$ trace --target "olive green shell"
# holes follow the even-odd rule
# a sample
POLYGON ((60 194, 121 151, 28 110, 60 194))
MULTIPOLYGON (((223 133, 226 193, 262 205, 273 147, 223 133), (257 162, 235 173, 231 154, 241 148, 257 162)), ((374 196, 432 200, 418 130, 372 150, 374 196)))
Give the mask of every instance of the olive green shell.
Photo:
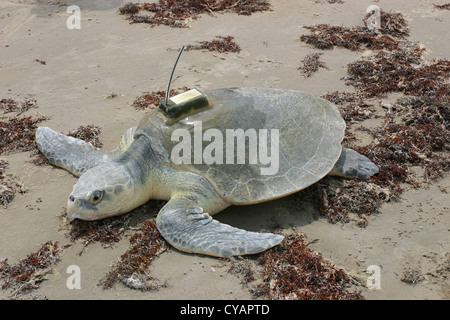
MULTIPOLYGON (((153 149, 164 163, 172 167, 197 173, 205 177, 225 200, 231 204, 253 204, 285 196, 310 186, 325 176, 333 167, 341 154, 341 142, 344 136, 345 123, 335 106, 326 100, 298 91, 267 88, 256 88, 237 87, 202 92, 207 97, 211 107, 195 114, 190 115, 170 125, 166 124, 168 118, 157 108, 151 111, 143 118, 138 126, 135 136, 144 135, 150 139, 153 149), (260 145, 266 145, 270 156, 271 129, 277 129, 279 134, 279 160, 278 171, 272 175, 262 175, 260 169, 269 167, 269 164, 263 164, 258 160, 256 164, 249 164, 248 146, 250 142, 245 143, 247 150, 244 164, 237 164, 237 160, 227 164, 225 142, 228 129, 254 129, 258 133, 263 129, 267 129, 268 141, 258 140, 258 152, 260 145), (223 137, 223 164, 194 164, 194 121, 201 121, 203 132, 209 129, 219 129, 223 137), (191 136, 191 164, 174 164, 171 157, 172 149, 181 141, 177 139, 172 140, 172 132, 177 129, 188 129, 191 136)), ((212 142, 202 141, 202 150, 212 142)))

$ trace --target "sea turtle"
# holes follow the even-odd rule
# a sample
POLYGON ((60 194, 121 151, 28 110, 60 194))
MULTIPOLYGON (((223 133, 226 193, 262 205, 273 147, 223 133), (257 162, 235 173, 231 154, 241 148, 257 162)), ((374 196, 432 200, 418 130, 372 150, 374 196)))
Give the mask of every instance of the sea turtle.
POLYGON ((55 132, 45 127, 37 128, 36 139, 38 147, 51 163, 67 170, 79 177, 68 200, 67 213, 70 219, 94 220, 126 213, 152 199, 168 200, 156 217, 156 224, 163 237, 173 246, 179 250, 222 257, 259 253, 280 243, 284 237, 278 234, 250 232, 221 223, 210 217, 231 205, 243 205, 259 203, 289 195, 313 184, 328 174, 352 178, 368 178, 377 172, 378 168, 367 158, 353 150, 342 148, 341 143, 344 136, 345 123, 335 106, 326 100, 299 91, 279 89, 239 87, 206 91, 200 96, 207 98, 207 103, 196 109, 195 102, 190 111, 174 108, 175 114, 169 117, 161 106, 148 112, 136 127, 129 128, 114 151, 104 152, 83 141, 55 132), (268 169, 269 144, 272 161, 272 170, 262 174, 264 168, 268 169), (252 150, 250 144, 255 141, 260 144, 252 150), (179 148, 182 142, 187 143, 188 149, 179 148), (179 155, 185 162, 174 157, 179 155))

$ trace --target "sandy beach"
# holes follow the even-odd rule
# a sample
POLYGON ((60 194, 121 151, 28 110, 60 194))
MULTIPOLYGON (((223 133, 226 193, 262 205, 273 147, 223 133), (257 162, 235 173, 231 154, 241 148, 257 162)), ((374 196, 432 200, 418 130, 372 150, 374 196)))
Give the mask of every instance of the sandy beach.
MULTIPOLYGON (((433 4, 445 4, 439 0, 346 0, 341 3, 310 0, 271 0, 272 10, 246 16, 233 13, 205 14, 188 22, 188 29, 160 25, 152 28, 144 23, 131 24, 117 11, 127 0, 73 1, 2 0, 0 4, 0 99, 35 99, 37 108, 25 111, 23 115, 42 114, 50 118, 38 124, 65 133, 93 123, 101 129, 100 139, 105 150, 115 149, 124 131, 137 123, 147 111, 132 108, 133 101, 145 92, 165 90, 176 55, 181 46, 213 39, 217 36, 232 36, 241 49, 240 53, 223 53, 200 50, 184 51, 175 73, 171 88, 190 87, 204 90, 240 86, 267 87, 301 90, 319 96, 336 91, 355 92, 355 87, 346 85, 347 64, 372 54, 371 50, 355 51, 339 48, 320 50, 300 41, 300 35, 311 33, 302 26, 324 24, 352 27, 362 26, 367 7, 373 3, 386 11, 402 13, 410 29, 408 40, 419 43, 426 49, 423 55, 427 61, 449 58, 450 11, 437 9, 433 4), (298 69, 306 55, 317 52, 326 66, 306 77, 298 69), (67 11, 69 5, 79 5, 81 17, 80 29, 69 30, 66 23, 70 15, 67 11)), ((68 237, 70 226, 61 219, 76 177, 65 171, 48 165, 38 166, 30 162, 32 151, 0 154, 0 158, 8 162, 6 171, 22 181, 27 192, 16 194, 6 208, 0 207, 0 261, 7 259, 12 264, 36 251, 47 241, 57 241, 60 246, 59 259, 44 276, 37 289, 15 296, 10 289, 0 290, 0 299, 194 299, 253 299, 251 289, 259 282, 257 257, 239 258, 233 261, 186 253, 170 248, 152 262, 149 271, 159 286, 158 290, 140 291, 119 283, 109 290, 97 285, 129 247, 131 231, 107 249, 100 243, 92 243, 84 248, 81 241, 72 243, 68 237), (237 263, 249 264, 255 271, 255 282, 241 285, 242 275, 229 271, 237 263), (72 265, 80 266, 81 274, 81 289, 68 289, 66 282, 70 275, 66 269, 72 265)), ((397 201, 384 202, 378 213, 366 216, 367 226, 359 227, 357 215, 350 215, 348 222, 330 223, 314 206, 305 203, 298 207, 295 195, 263 204, 229 208, 214 217, 221 222, 252 231, 275 229, 284 234, 304 234, 310 241, 309 247, 356 279, 356 287, 365 299, 446 300, 450 298, 449 274, 450 178, 445 175, 415 188, 408 184, 401 185, 404 190, 397 201), (381 285, 377 291, 366 287, 367 268, 372 265, 379 266, 381 285), (409 269, 418 274, 417 284, 401 281, 409 269)), ((381 105, 393 104, 402 93, 391 93, 379 99, 381 105)), ((355 130, 360 145, 369 144, 373 138, 362 130, 355 130)), ((373 117, 360 124, 369 127, 380 126, 380 118, 373 117)))

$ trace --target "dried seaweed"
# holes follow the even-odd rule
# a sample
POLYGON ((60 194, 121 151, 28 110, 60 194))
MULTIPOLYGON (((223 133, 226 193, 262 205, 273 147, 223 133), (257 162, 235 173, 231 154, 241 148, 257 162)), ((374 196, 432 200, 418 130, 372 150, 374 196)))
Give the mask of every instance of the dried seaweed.
POLYGON ((343 92, 336 91, 322 95, 322 98, 326 99, 331 102, 335 104, 341 105, 345 103, 351 103, 355 102, 362 101, 362 97, 357 93, 353 92, 343 92))
POLYGON ((366 131, 373 135, 375 141, 365 146, 350 146, 355 150, 371 159, 379 168, 379 172, 368 181, 352 180, 343 180, 337 186, 334 178, 327 177, 316 184, 317 189, 310 191, 319 195, 316 201, 318 208, 332 223, 341 222, 348 222, 350 213, 357 214, 361 217, 378 212, 383 203, 398 199, 403 191, 402 184, 408 184, 416 187, 423 183, 444 176, 450 169, 450 158, 447 153, 450 149, 450 131, 445 127, 446 121, 440 115, 438 111, 439 103, 435 101, 436 105, 418 104, 413 110, 409 109, 404 116, 405 124, 396 123, 389 115, 382 127, 364 131, 366 131), (413 167, 423 167, 423 177, 419 178, 411 171, 413 167))
POLYGON ((22 151, 28 151, 34 149, 34 137, 37 126, 38 123, 48 119, 49 118, 39 113, 31 116, 20 117, 21 114, 33 108, 37 108, 37 101, 34 99, 26 99, 20 103, 13 99, 0 99, 0 110, 3 110, 3 116, 0 116, 0 135, 2 138, 0 142, 0 155, 4 153, 10 153, 22 151), (4 115, 10 113, 15 113, 14 115, 8 116, 4 115))
POLYGON ((231 265, 228 270, 228 273, 233 274, 239 277, 242 277, 240 284, 244 285, 254 281, 256 280, 254 271, 253 270, 250 264, 248 259, 243 259, 245 260, 237 261, 231 261, 231 265))
MULTIPOLYGON (((138 110, 152 109, 159 106, 160 102, 165 98, 166 91, 154 91, 150 93, 148 93, 144 92, 144 94, 135 99, 135 100, 132 104, 133 107, 138 110)), ((176 89, 178 90, 172 89, 170 91, 170 95, 172 96, 189 90, 191 89, 187 87, 184 87, 180 88, 176 89)))
POLYGON ((450 10, 450 3, 446 3, 446 4, 439 5, 435 4, 433 4, 434 7, 440 10, 450 10))
MULTIPOLYGON (((342 117, 347 123, 347 128, 350 128, 349 124, 352 122, 365 120, 371 118, 374 111, 373 105, 367 102, 362 95, 358 93, 354 93, 344 92, 334 91, 336 92, 328 93, 321 96, 331 102, 336 104, 340 113, 342 117)), ((346 138, 349 138, 350 133, 346 133, 346 138)))
POLYGON ((415 126, 408 126, 396 123, 388 119, 382 128, 374 130, 374 134, 378 137, 377 141, 363 147, 357 148, 357 151, 369 156, 380 168, 380 173, 373 178, 377 181, 408 182, 408 167, 417 166, 423 167, 426 181, 440 177, 450 170, 450 157, 444 153, 450 150, 450 131, 441 128, 430 124, 419 124, 415 126), (443 152, 439 155, 437 152, 443 152))
POLYGON ((160 201, 149 201, 149 202, 124 215, 93 221, 84 221, 76 219, 69 223, 66 213, 64 211, 61 217, 63 224, 70 225, 70 230, 67 235, 72 243, 82 240, 83 248, 78 255, 82 255, 88 246, 93 243, 100 243, 103 247, 107 248, 112 246, 123 238, 127 232, 137 229, 141 231, 134 234, 130 237, 130 247, 121 257, 121 259, 105 277, 98 283, 105 289, 111 288, 116 282, 121 281, 126 285, 132 288, 143 290, 149 290, 158 288, 164 286, 157 283, 158 281, 149 275, 148 267, 151 263, 159 254, 167 249, 168 245, 159 233, 154 222, 154 217, 161 207, 166 202, 160 201), (145 219, 144 222, 138 223, 138 227, 133 227, 137 221, 145 219))
POLYGON ((301 61, 303 65, 298 68, 299 71, 300 69, 305 77, 309 77, 313 74, 311 73, 317 72, 320 68, 329 69, 323 61, 320 61, 320 56, 324 53, 315 53, 307 55, 302 61, 301 61))
POLYGON ((42 60, 36 59, 34 60, 42 65, 46 65, 46 62, 42 60))
MULTIPOLYGON (((34 150, 34 138, 35 132, 38 123, 49 118, 38 113, 32 116, 22 117, 18 117, 24 112, 37 107, 36 100, 32 99, 27 99, 20 103, 12 99, 2 99, 0 102, 0 110, 3 110, 3 114, 0 118, 0 154, 8 154, 21 151, 34 150), (17 113, 15 115, 7 117, 4 115, 11 112, 17 113)), ((5 160, 0 160, 0 205, 6 208, 13 199, 17 192, 22 193, 26 192, 23 182, 17 177, 11 174, 6 174, 5 171, 8 164, 5 160)))
POLYGON ((376 139, 373 143, 357 150, 368 156, 380 167, 380 172, 373 179, 383 183, 383 187, 390 187, 399 183, 412 182, 409 173, 409 168, 413 166, 421 166, 425 172, 425 180, 433 179, 441 176, 449 170, 448 157, 445 152, 449 150, 450 133, 449 129, 450 111, 449 101, 450 89, 448 82, 450 74, 450 60, 438 60, 426 61, 421 57, 424 50, 419 44, 406 41, 402 41, 398 49, 388 52, 382 51, 348 65, 348 75, 345 79, 347 85, 351 85, 358 89, 358 93, 367 97, 380 97, 391 92, 402 92, 411 96, 399 99, 387 114, 387 118, 382 128, 371 132, 376 139), (402 124, 393 120, 394 116, 401 117, 402 124))
MULTIPOLYGON (((327 24, 321 24, 303 27, 310 30, 314 33, 300 36, 300 40, 318 49, 332 49, 335 47, 345 48, 354 51, 362 51, 365 49, 379 50, 383 49, 390 50, 395 50, 399 48, 399 39, 409 35, 409 31, 407 23, 401 13, 388 13, 382 11, 380 15, 381 30, 380 34, 373 33, 366 27, 359 26, 350 28, 339 26, 331 26, 327 24)), ((366 24, 367 17, 363 20, 366 24)))
POLYGON ((69 136, 79 139, 92 144, 93 146, 97 148, 101 148, 103 144, 100 142, 99 137, 101 130, 98 126, 92 124, 85 126, 81 126, 77 129, 68 133, 69 136))
POLYGON ((158 212, 164 202, 158 201, 150 201, 126 214, 94 221, 87 221, 76 219, 70 222, 65 211, 62 213, 61 218, 65 224, 70 225, 70 230, 67 235, 72 243, 78 241, 82 241, 83 245, 83 250, 78 254, 82 255, 87 246, 93 243, 99 243, 106 248, 110 247, 121 240, 125 232, 131 228, 132 221, 138 216, 147 215, 158 212))
POLYGON ((331 26, 327 24, 317 24, 319 25, 304 26, 304 28, 311 30, 312 34, 301 35, 300 40, 318 49, 332 49, 335 47, 345 48, 354 51, 362 51, 367 48, 368 49, 378 50, 382 49, 393 50, 398 48, 399 42, 391 36, 382 34, 377 36, 364 27, 356 27, 350 28, 339 26, 331 26))
MULTIPOLYGON (((75 242, 81 240, 83 244, 83 250, 79 252, 79 256, 83 254, 86 247, 92 243, 98 242, 102 244, 103 247, 110 247, 115 243, 120 242, 128 220, 128 215, 122 215, 122 216, 93 221, 85 221, 77 219, 71 222, 71 229, 68 235, 69 235, 71 242, 75 242)), ((66 213, 63 213, 62 218, 64 220, 68 219, 66 213)))
POLYGON ((381 96, 390 92, 403 92, 410 95, 435 97, 448 96, 450 92, 450 86, 447 81, 450 74, 450 61, 446 60, 433 60, 430 62, 421 61, 420 57, 421 49, 416 47, 415 49, 401 50, 390 52, 381 51, 374 55, 349 64, 348 67, 348 75, 345 79, 347 85, 353 85, 369 97, 376 96, 381 96))
MULTIPOLYGON (((371 143, 365 146, 353 146, 353 149, 366 156, 378 166, 380 172, 367 181, 353 180, 341 181, 338 186, 331 184, 332 178, 326 178, 317 183, 317 190, 311 191, 319 194, 317 201, 319 210, 333 223, 340 222, 348 222, 350 213, 357 214, 361 217, 378 212, 382 204, 399 198, 403 191, 402 184, 409 184, 415 187, 423 183, 443 176, 450 171, 450 158, 447 153, 450 149, 450 131, 440 126, 418 123, 412 126, 395 123, 392 119, 388 118, 382 127, 368 130, 376 139, 371 143), (422 179, 417 178, 411 169, 419 166, 423 168, 424 175, 422 179)), ((426 112, 415 113, 420 114, 422 118, 426 112)))
POLYGON ((402 184, 409 184, 415 187, 422 183, 444 176, 450 169, 448 152, 450 148, 450 133, 449 129, 450 117, 449 87, 448 83, 449 73, 449 61, 443 60, 424 61, 422 57, 423 48, 417 44, 403 41, 397 50, 389 52, 383 51, 369 57, 350 64, 348 68, 349 76, 345 78, 348 85, 352 85, 359 90, 355 93, 344 93, 336 92, 322 96, 337 105, 348 125, 372 117, 372 109, 366 99, 370 97, 379 97, 391 92, 403 92, 410 95, 398 99, 387 111, 384 124, 379 128, 369 130, 361 128, 371 134, 374 138, 373 142, 363 147, 351 145, 352 139, 346 139, 346 143, 358 152, 367 156, 379 167, 379 172, 368 181, 348 180, 336 187, 330 184, 331 178, 327 178, 317 183, 320 196, 317 202, 320 210, 326 215, 330 222, 349 222, 349 213, 358 213, 362 219, 367 215, 377 212, 383 203, 398 198, 403 191, 402 184), (412 167, 421 167, 425 175, 420 179, 413 174, 412 167))
POLYGON ((327 3, 332 4, 336 3, 338 4, 342 4, 345 2, 342 0, 322 0, 324 1, 320 0, 315 0, 315 3, 319 3, 321 4, 325 1, 327 3))
POLYGON ((105 99, 113 99, 119 96, 117 95, 119 94, 117 94, 113 92, 112 92, 106 96, 105 95, 105 99))
POLYGON ((154 222, 154 217, 165 202, 163 201, 150 201, 145 204, 126 214, 114 217, 93 221, 85 221, 77 219, 69 223, 66 212, 60 216, 66 226, 70 224, 70 230, 67 235, 72 243, 82 240, 83 248, 78 255, 82 255, 88 246, 93 243, 99 243, 106 248, 112 247, 116 243, 120 241, 128 231, 139 229, 141 232, 136 233, 130 237, 130 247, 121 257, 121 259, 105 277, 98 283, 105 289, 111 288, 117 281, 121 281, 129 287, 142 290, 148 290, 155 289, 163 285, 157 284, 157 280, 151 277, 146 269, 157 256, 162 252, 166 250, 168 245, 159 233, 154 222), (137 220, 143 219, 147 219, 136 227, 133 227, 137 220))
POLYGON ((40 249, 36 252, 30 253, 27 258, 20 260, 16 265, 10 265, 7 259, 0 261, 0 278, 3 283, 1 289, 13 289, 14 291, 12 295, 16 296, 29 290, 39 288, 39 283, 43 281, 45 275, 49 272, 51 268, 59 259, 58 254, 60 250, 58 242, 48 241, 42 245, 40 249))
POLYGON ((37 124, 49 118, 41 114, 37 113, 36 115, 21 117, 15 116, 7 118, 0 118, 0 135, 2 138, 0 142, 0 154, 7 153, 11 153, 21 151, 27 151, 35 149, 35 132, 37 128, 37 124))
POLYGON ((70 230, 67 235, 72 243, 82 240, 83 248, 79 253, 79 256, 83 254, 87 246, 93 243, 99 243, 106 248, 110 247, 121 240, 124 232, 129 226, 131 214, 122 215, 115 217, 92 221, 87 221, 76 219, 73 221, 69 222, 66 211, 65 209, 60 218, 65 224, 70 225, 70 230))
POLYGON ((8 165, 7 161, 0 159, 0 205, 7 209, 9 203, 13 200, 15 195, 17 192, 21 193, 25 193, 26 189, 22 181, 17 177, 11 174, 6 174, 6 169, 8 165))
POLYGON ((425 96, 426 97, 406 96, 396 101, 397 111, 395 112, 402 116, 402 119, 406 125, 414 127, 421 124, 424 125, 431 125, 439 128, 443 130, 442 132, 445 136, 450 129, 450 96, 444 95, 437 98, 425 96))
POLYGON ((11 112, 17 112, 19 116, 20 114, 33 108, 37 108, 37 101, 34 99, 25 99, 23 102, 19 103, 13 99, 1 99, 0 102, 0 110, 4 110, 3 113, 4 114, 11 112))
MULTIPOLYGON (((406 21, 401 13, 390 13, 382 11, 380 13, 380 21, 381 33, 390 35, 397 38, 404 38, 409 36, 409 29, 408 25, 406 21)), ((364 24, 367 25, 367 20, 371 14, 367 14, 363 20, 364 24)))
POLYGON ((12 112, 12 111, 16 110, 18 103, 13 99, 1 99, 0 102, 0 109, 5 110, 4 112, 12 112))
POLYGON ((343 269, 338 268, 330 262, 324 259, 321 254, 307 247, 307 243, 303 235, 288 235, 280 245, 268 250, 260 255, 259 262, 264 266, 263 277, 263 284, 259 286, 259 292, 268 296, 269 299, 278 300, 292 299, 299 300, 357 300, 362 299, 362 295, 358 292, 350 291, 351 287, 354 282, 352 278, 347 275, 343 269))
POLYGON ((424 278, 421 274, 419 270, 409 268, 409 269, 404 270, 401 280, 403 282, 410 284, 415 284, 419 282, 424 280, 424 278))
POLYGON ((138 4, 129 2, 120 7, 119 10, 118 10, 120 14, 135 14, 139 12, 140 8, 140 7, 138 4))
POLYGON ((230 36, 216 36, 216 39, 209 41, 200 41, 198 45, 186 45, 186 51, 195 50, 199 50, 206 49, 210 51, 216 51, 221 53, 232 52, 239 53, 241 50, 240 46, 235 42, 233 41, 234 37, 230 36))
POLYGON ((131 23, 147 23, 152 27, 161 25, 165 25, 173 27, 187 27, 186 21, 189 19, 195 19, 199 18, 201 14, 207 13, 209 14, 231 12, 241 15, 251 15, 252 13, 271 10, 270 2, 263 0, 183 0, 159 0, 158 2, 150 3, 127 3, 119 9, 119 13, 129 15, 128 18, 131 23), (140 14, 141 11, 146 11, 151 14, 140 14))
POLYGON ((357 214, 359 218, 366 222, 362 224, 358 223, 359 227, 365 227, 367 224, 365 216, 377 213, 383 203, 393 200, 401 190, 396 185, 391 189, 373 182, 354 180, 344 183, 338 187, 333 187, 328 177, 318 184, 319 192, 319 209, 327 218, 330 223, 346 223, 350 221, 351 214, 357 214))
POLYGON ((142 290, 152 290, 160 287, 156 283, 155 279, 149 275, 148 268, 155 258, 160 254, 167 249, 167 244, 157 229, 155 222, 151 220, 146 220, 141 227, 141 232, 138 232, 131 236, 130 241, 130 248, 122 255, 120 260, 106 276, 98 283, 105 289, 113 287, 116 282, 121 281, 130 287, 142 290))

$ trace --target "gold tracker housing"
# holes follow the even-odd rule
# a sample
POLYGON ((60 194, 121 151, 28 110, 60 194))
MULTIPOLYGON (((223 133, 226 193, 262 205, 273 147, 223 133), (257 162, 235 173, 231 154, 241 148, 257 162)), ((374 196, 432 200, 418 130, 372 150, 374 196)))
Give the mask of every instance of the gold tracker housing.
POLYGON ((192 89, 190 90, 172 97, 168 101, 166 105, 165 100, 161 100, 159 107, 159 110, 165 115, 167 119, 166 124, 170 125, 183 118, 188 116, 199 112, 211 107, 208 100, 206 96, 201 93, 198 89, 192 89))

